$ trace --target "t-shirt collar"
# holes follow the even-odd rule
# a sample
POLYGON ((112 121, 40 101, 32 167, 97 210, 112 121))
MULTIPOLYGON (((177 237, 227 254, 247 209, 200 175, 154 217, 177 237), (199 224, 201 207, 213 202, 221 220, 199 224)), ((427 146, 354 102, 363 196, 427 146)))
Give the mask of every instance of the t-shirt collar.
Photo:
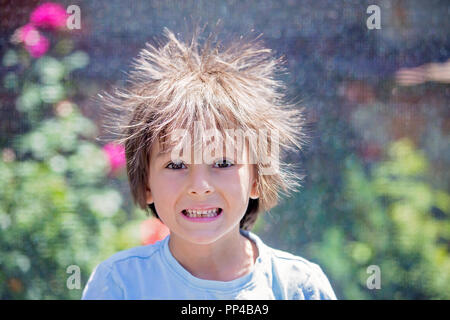
POLYGON ((245 287, 253 285, 256 283, 256 279, 262 271, 262 266, 264 266, 265 257, 266 253, 266 249, 260 238, 250 231, 240 229, 241 234, 251 240, 254 241, 258 250, 258 256, 253 267, 251 272, 241 277, 228 281, 207 280, 196 277, 184 268, 175 258, 170 251, 169 244, 170 234, 162 241, 162 258, 170 270, 176 274, 179 279, 189 285, 203 289, 223 291, 229 292, 235 290, 239 290, 245 287))

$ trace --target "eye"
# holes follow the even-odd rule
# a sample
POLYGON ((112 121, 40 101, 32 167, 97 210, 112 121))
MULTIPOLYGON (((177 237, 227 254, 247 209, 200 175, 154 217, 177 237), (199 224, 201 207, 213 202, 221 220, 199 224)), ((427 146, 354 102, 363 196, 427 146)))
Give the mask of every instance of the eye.
POLYGON ((166 168, 174 170, 177 170, 187 168, 185 167, 183 162, 179 162, 175 163, 174 162, 170 162, 166 167, 166 168), (183 165, 184 167, 184 168, 182 167, 183 165))
POLYGON ((217 164, 219 168, 227 168, 235 165, 230 161, 226 159, 221 159, 217 161, 216 160, 216 164, 217 164))

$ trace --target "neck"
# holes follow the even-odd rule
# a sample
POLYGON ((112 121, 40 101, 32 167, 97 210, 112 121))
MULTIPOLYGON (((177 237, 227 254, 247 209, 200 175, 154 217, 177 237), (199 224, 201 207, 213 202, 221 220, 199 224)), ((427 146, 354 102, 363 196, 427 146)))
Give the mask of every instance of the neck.
POLYGON ((188 271, 195 277, 207 280, 226 281, 230 281, 248 274, 252 268, 258 255, 257 248, 254 242, 240 234, 239 229, 236 229, 212 243, 206 244, 200 244, 188 242, 175 234, 171 234, 169 240, 169 249, 176 260, 188 271))

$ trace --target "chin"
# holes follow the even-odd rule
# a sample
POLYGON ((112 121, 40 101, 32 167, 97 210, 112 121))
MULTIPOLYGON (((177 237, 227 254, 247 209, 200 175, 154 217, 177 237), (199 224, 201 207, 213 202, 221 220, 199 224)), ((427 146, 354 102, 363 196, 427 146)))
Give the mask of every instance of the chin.
POLYGON ((182 237, 187 241, 200 245, 208 245, 213 243, 220 239, 223 235, 224 234, 211 230, 195 230, 197 231, 184 232, 185 237, 182 237))

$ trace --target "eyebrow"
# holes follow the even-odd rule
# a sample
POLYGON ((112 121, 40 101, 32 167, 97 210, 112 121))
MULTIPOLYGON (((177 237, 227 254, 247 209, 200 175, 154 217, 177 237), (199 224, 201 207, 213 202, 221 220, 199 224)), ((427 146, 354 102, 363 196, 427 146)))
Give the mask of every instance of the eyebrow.
POLYGON ((169 149, 164 152, 165 151, 159 151, 157 155, 156 156, 155 160, 160 160, 162 158, 168 156, 166 155, 170 155, 173 149, 169 149))
POLYGON ((159 152, 156 157, 156 159, 158 159, 162 158, 162 157, 167 155, 167 154, 171 152, 169 151, 165 151, 167 152, 159 152))

